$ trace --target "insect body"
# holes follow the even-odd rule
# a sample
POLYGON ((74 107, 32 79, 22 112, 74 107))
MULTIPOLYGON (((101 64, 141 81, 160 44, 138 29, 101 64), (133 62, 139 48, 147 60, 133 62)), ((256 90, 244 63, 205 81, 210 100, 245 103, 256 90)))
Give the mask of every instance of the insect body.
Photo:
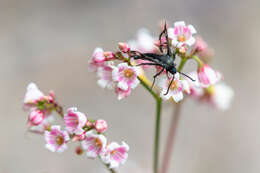
MULTIPOLYGON (((154 80, 153 78, 152 88, 154 85, 155 79, 165 70, 167 74, 169 73, 173 75, 172 80, 171 80, 166 93, 164 94, 167 95, 169 91, 171 85, 174 80, 174 76, 177 72, 175 61, 175 54, 173 54, 170 48, 167 30, 166 23, 165 24, 164 29, 161 33, 159 37, 160 45, 159 47, 160 51, 163 54, 147 53, 141 53, 137 51, 131 51, 130 53, 130 57, 135 59, 136 60, 140 59, 141 60, 145 60, 149 62, 139 64, 136 66, 145 65, 149 65, 158 66, 162 68, 160 71, 153 76, 154 80), (163 51, 162 36, 165 35, 167 48, 167 53, 164 53, 163 51)), ((179 73, 187 77, 193 81, 195 81, 194 80, 185 74, 180 72, 179 73)))

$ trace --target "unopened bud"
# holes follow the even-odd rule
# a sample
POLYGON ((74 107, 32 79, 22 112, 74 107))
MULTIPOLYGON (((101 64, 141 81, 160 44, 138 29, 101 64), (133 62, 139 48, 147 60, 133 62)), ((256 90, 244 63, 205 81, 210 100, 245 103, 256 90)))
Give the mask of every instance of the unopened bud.
POLYGON ((108 127, 107 122, 105 120, 99 119, 100 120, 96 120, 95 124, 95 128, 97 132, 102 133, 106 131, 108 127))
POLYGON ((43 112, 39 110, 36 109, 34 110, 30 113, 28 121, 29 125, 37 125, 41 124, 44 119, 44 117, 45 117, 43 112))
POLYGON ((119 49, 124 53, 126 53, 130 51, 130 48, 128 44, 126 43, 119 42, 118 45, 119 49))

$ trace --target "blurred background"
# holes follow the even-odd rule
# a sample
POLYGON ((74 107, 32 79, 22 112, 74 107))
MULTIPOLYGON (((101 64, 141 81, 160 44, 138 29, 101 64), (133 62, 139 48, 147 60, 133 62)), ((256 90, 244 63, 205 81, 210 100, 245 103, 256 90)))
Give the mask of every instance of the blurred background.
MULTIPOLYGON (((103 90, 97 86, 95 74, 88 71, 88 62, 95 47, 99 46, 107 50, 115 50, 118 41, 125 41, 134 38, 139 28, 146 27, 155 35, 159 34, 159 20, 166 19, 172 23, 179 20, 183 20, 195 27, 199 33, 215 51, 213 66, 224 74, 226 83, 232 86, 235 92, 235 96, 231 108, 224 112, 216 110, 204 104, 199 104, 193 100, 187 98, 181 117, 172 159, 170 172, 187 173, 259 173, 260 169, 260 82, 258 78, 260 74, 260 53, 259 48, 260 32, 260 0, 220 0, 216 1, 198 0, 135 0, 131 1, 109 0, 70 0, 0 0, 0 97, 0 169, 0 173, 38 173, 107 172, 98 161, 89 160, 84 156, 77 156, 74 152, 75 145, 71 145, 67 151, 61 154, 53 153, 44 148, 45 141, 42 136, 26 133, 27 112, 23 112, 22 106, 27 84, 33 80, 46 94, 52 88, 55 92, 59 101, 66 108, 77 106, 80 111, 85 112, 92 118, 102 118, 108 121, 109 126, 108 135, 110 141, 126 141, 130 146, 129 158, 125 165, 120 167, 120 172, 151 172, 154 123, 154 102, 150 95, 141 87, 136 88, 128 98, 118 101, 114 93, 108 90, 103 90)), ((165 103, 163 108, 162 127, 162 147, 165 142, 168 126, 173 112, 172 105, 165 103)), ((194 63, 184 70, 197 68, 194 63)))

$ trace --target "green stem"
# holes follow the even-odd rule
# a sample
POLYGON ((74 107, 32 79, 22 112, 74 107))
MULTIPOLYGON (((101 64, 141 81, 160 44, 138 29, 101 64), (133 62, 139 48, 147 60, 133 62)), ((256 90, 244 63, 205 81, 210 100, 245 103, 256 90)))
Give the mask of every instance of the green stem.
POLYGON ((182 58, 177 70, 179 73, 183 68, 184 66, 187 61, 187 58, 182 58))
POLYGON ((162 102, 161 98, 144 82, 139 76, 138 78, 140 82, 149 93, 153 96, 156 101, 156 115, 155 126, 154 149, 154 156, 153 165, 154 173, 158 173, 158 167, 159 149, 160 131, 161 111, 162 103, 162 102))
POLYGON ((198 56, 194 55, 193 54, 192 59, 193 59, 197 62, 198 66, 198 68, 202 67, 204 64, 200 59, 198 56))

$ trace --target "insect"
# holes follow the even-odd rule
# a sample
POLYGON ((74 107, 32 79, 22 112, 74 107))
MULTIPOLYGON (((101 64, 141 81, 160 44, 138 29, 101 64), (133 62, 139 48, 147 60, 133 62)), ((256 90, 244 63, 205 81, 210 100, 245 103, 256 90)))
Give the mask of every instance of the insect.
MULTIPOLYGON (((162 68, 160 71, 153 76, 153 82, 151 88, 153 88, 155 81, 156 77, 163 73, 164 70, 166 70, 167 77, 168 75, 169 77, 168 73, 172 74, 173 76, 168 87, 167 92, 163 95, 167 95, 174 79, 174 75, 177 73, 177 70, 175 62, 175 55, 176 54, 172 53, 169 42, 168 34, 166 24, 165 22, 164 29, 161 33, 160 32, 159 39, 160 42, 159 49, 162 54, 148 53, 141 53, 137 51, 131 51, 130 54, 130 58, 134 58, 136 60, 145 60, 150 62, 141 63, 136 66, 147 65, 158 66, 162 68), (166 49, 167 49, 166 53, 164 53, 162 41, 162 36, 165 36, 166 40, 166 49)), ((189 78, 190 80, 195 81, 192 78, 185 74, 181 72, 178 72, 179 73, 189 78)))

